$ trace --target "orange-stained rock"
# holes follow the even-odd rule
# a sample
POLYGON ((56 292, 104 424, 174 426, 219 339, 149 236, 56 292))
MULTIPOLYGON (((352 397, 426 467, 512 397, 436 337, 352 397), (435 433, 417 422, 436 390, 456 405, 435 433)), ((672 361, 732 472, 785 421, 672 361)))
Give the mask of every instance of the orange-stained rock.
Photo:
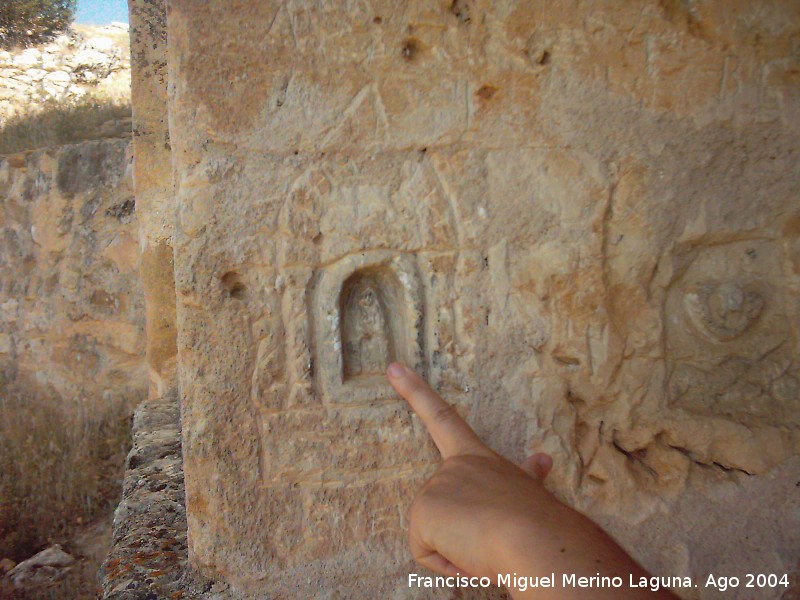
POLYGON ((133 191, 128 173, 128 140, 108 140, 82 143, 0 159, 0 357, 0 379, 6 384, 25 393, 50 395, 55 400, 95 403, 122 401, 132 404, 142 399, 146 391, 144 306, 141 288, 133 191))

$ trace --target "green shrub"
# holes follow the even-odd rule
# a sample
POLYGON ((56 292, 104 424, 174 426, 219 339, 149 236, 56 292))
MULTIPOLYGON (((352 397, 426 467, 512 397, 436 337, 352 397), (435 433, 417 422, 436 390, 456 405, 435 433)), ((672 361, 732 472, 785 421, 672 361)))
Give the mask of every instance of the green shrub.
POLYGON ((45 41, 68 28, 73 21, 76 5, 76 0, 1 0, 0 5, 0 47, 9 48, 17 46, 27 46, 45 41))

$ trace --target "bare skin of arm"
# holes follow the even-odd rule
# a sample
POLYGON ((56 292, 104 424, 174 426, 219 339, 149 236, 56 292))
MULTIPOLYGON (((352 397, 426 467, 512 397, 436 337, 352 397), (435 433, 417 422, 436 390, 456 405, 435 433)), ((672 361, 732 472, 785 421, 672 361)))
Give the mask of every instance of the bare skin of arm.
POLYGON ((409 513, 409 541, 413 557, 418 564, 443 575, 487 576, 496 582, 498 573, 514 573, 531 577, 574 572, 578 576, 620 576, 626 584, 623 588, 588 589, 538 588, 524 591, 508 590, 515 600, 528 599, 566 600, 579 599, 676 599, 669 591, 652 592, 627 588, 628 577, 649 576, 610 536, 588 518, 558 501, 542 484, 552 465, 552 459, 546 454, 535 454, 518 467, 487 447, 464 420, 420 377, 403 365, 394 362, 387 370, 388 380, 422 420, 442 455, 443 462, 434 475, 425 483, 412 504, 409 513))

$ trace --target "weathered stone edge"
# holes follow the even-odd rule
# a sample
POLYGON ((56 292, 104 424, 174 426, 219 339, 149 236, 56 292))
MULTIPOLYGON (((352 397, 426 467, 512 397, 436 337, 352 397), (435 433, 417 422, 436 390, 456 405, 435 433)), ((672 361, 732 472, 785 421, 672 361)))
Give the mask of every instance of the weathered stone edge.
POLYGON ((177 398, 164 397, 145 401, 138 406, 134 414, 132 447, 127 457, 122 499, 115 512, 111 549, 100 571, 104 598, 109 600, 172 599, 183 597, 184 593, 181 581, 187 562, 186 515, 180 432, 180 416, 177 398))

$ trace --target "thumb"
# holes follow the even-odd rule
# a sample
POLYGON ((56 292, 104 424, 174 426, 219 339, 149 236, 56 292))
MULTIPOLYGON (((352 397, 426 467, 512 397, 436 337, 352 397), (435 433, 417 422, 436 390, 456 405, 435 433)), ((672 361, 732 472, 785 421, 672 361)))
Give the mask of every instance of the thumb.
POLYGON ((553 460, 550 455, 543 453, 536 453, 526 458, 520 466, 526 473, 535 479, 540 480, 545 479, 551 470, 553 465, 553 460))

